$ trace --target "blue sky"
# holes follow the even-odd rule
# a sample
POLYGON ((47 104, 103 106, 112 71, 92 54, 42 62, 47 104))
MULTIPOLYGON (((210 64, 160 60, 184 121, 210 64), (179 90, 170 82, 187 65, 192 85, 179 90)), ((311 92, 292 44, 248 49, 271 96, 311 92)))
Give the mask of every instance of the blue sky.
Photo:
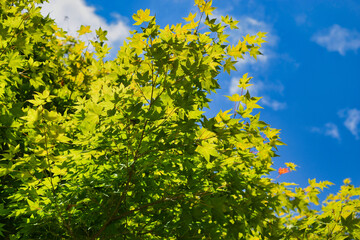
MULTIPOLYGON (((284 162, 293 162, 299 166, 297 171, 282 175, 278 180, 298 183, 306 187, 308 179, 328 180, 336 184, 328 192, 337 192, 344 178, 351 178, 353 185, 360 186, 360 99, 360 0, 308 0, 302 1, 286 0, 213 0, 213 6, 217 8, 215 16, 229 15, 240 21, 238 30, 231 34, 230 39, 234 43, 248 33, 253 34, 260 31, 268 32, 267 43, 263 45, 263 55, 257 61, 248 59, 237 64, 238 71, 230 75, 222 74, 218 77, 222 88, 214 97, 207 115, 215 115, 220 109, 227 110, 233 106, 224 96, 240 91, 234 87, 241 76, 247 72, 254 77, 250 91, 251 95, 264 97, 259 104, 265 108, 261 110, 262 120, 281 130, 280 136, 287 146, 281 147, 278 153, 281 157, 274 159, 276 168, 284 166, 284 162)), ((109 31, 108 38, 113 49, 112 54, 115 55, 118 48, 129 35, 128 31, 134 29, 132 15, 136 10, 150 8, 152 14, 156 14, 158 24, 163 27, 169 24, 175 24, 183 21, 182 17, 186 17, 190 11, 195 12, 193 0, 126 0, 53 0, 44 6, 43 13, 49 13, 61 27, 75 35, 76 30, 82 25, 90 25, 93 30, 100 27, 109 31)))

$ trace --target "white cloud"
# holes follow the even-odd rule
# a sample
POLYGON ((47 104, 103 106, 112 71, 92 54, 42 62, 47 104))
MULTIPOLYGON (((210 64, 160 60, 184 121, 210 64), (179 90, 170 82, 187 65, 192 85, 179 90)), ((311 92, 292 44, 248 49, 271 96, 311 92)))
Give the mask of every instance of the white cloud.
POLYGON ((328 29, 319 32, 313 35, 312 40, 321 46, 325 47, 329 51, 337 51, 340 55, 345 55, 347 51, 357 51, 360 47, 360 33, 355 30, 351 30, 347 29, 336 24, 328 29))
POLYGON ((295 16, 295 21, 297 25, 304 25, 307 21, 307 15, 305 14, 302 14, 295 16))
POLYGON ((239 82, 239 78, 235 77, 234 76, 231 80, 229 89, 230 95, 232 95, 239 92, 240 90, 240 88, 238 86, 239 82))
POLYGON ((313 132, 314 132, 327 136, 331 137, 338 140, 342 139, 340 137, 340 136, 338 128, 336 124, 332 123, 326 123, 324 127, 320 128, 318 127, 314 127, 310 130, 313 132))
POLYGON ((258 80, 256 80, 256 79, 249 82, 254 85, 248 87, 249 92, 253 95, 256 96, 260 96, 260 94, 262 94, 271 92, 275 93, 274 92, 279 94, 282 95, 284 90, 284 86, 283 84, 279 82, 273 83, 271 81, 271 83, 258 80))
POLYGON ((339 131, 337 125, 336 125, 333 123, 328 123, 326 124, 325 125, 325 130, 324 134, 327 136, 333 137, 334 138, 340 140, 340 136, 339 131))
POLYGON ((356 139, 359 139, 360 129, 360 110, 359 110, 355 108, 353 109, 347 110, 343 110, 339 112, 339 116, 345 118, 346 118, 344 124, 347 129, 354 135, 356 139))
MULTIPOLYGON (((50 17, 54 19, 57 24, 71 35, 73 36, 77 36, 77 32, 81 25, 87 25, 91 26, 91 30, 94 32, 91 36, 95 37, 95 30, 101 27, 104 30, 108 31, 107 37, 109 41, 109 46, 114 48, 112 50, 115 54, 118 49, 129 34, 130 27, 127 25, 126 20, 119 15, 115 14, 115 22, 109 23, 103 18, 95 13, 96 7, 88 6, 84 0, 53 0, 48 3, 43 3, 41 12, 45 15, 50 14, 50 17)), ((88 40, 85 35, 81 40, 88 40)))
POLYGON ((274 100, 266 96, 261 99, 261 102, 263 105, 271 107, 272 109, 276 111, 285 109, 287 106, 288 105, 284 102, 280 102, 276 100, 274 100))

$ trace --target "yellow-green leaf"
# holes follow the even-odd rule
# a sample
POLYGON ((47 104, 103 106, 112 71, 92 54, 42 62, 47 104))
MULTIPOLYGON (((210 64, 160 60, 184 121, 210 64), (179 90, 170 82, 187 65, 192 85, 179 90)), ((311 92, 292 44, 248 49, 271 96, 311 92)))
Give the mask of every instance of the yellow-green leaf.
POLYGON ((80 30, 76 31, 79 33, 79 36, 83 35, 87 33, 91 33, 93 31, 90 30, 90 26, 87 26, 81 25, 80 30))
POLYGON ((194 20, 197 14, 197 13, 192 14, 191 12, 188 17, 184 18, 183 19, 188 22, 190 22, 194 20))
POLYGON ((243 99, 241 95, 240 97, 240 95, 236 93, 236 94, 231 95, 233 96, 225 96, 228 97, 230 101, 237 102, 242 100, 243 99))
POLYGON ((132 16, 135 21, 137 21, 133 24, 135 25, 139 25, 143 23, 143 22, 147 22, 151 20, 152 20, 153 16, 150 16, 150 10, 148 9, 147 8, 144 12, 144 10, 141 9, 137 11, 137 13, 132 16))

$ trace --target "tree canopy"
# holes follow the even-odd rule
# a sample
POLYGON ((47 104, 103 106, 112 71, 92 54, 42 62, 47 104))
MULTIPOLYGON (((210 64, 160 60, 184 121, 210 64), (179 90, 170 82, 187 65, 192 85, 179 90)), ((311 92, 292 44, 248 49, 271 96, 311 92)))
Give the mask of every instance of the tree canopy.
MULTIPOLYGON (((115 59, 105 58, 109 52, 105 30, 95 30, 98 39, 87 44, 78 37, 91 31, 90 26, 81 26, 77 36, 71 36, 57 26, 51 18, 40 14, 40 5, 44 0, 0 0, 0 173, 0 236, 6 239, 360 239, 359 208, 359 190, 346 179, 339 193, 327 197, 319 210, 310 208, 314 204, 319 204, 318 193, 332 183, 309 180, 309 187, 301 188, 291 183, 280 183, 269 177, 278 145, 283 145, 279 137, 279 131, 260 119, 260 113, 255 114, 260 97, 251 96, 247 89, 252 79, 245 73, 238 82, 243 94, 235 94, 227 98, 235 104, 233 109, 221 111, 214 117, 205 116, 204 108, 209 106, 209 94, 220 88, 217 77, 222 72, 236 71, 235 64, 246 55, 257 58, 267 33, 260 32, 255 35, 246 35, 234 46, 227 41, 230 31, 236 28, 237 21, 227 15, 217 19, 211 16, 214 9, 211 0, 195 0, 198 11, 190 14, 179 24, 162 28, 156 22, 149 9, 139 11, 133 15, 134 25, 139 25, 119 50, 115 59)), ((279 175, 295 169, 295 163, 287 163, 287 168, 279 169, 279 175)))

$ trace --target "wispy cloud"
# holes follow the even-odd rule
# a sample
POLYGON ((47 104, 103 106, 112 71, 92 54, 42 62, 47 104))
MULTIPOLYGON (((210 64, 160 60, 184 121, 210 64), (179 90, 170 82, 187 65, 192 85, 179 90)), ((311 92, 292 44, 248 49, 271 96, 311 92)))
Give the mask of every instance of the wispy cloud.
POLYGON ((335 51, 342 55, 345 55, 347 51, 352 51, 356 52, 360 47, 360 34, 357 30, 352 30, 346 29, 336 24, 327 29, 318 32, 312 36, 312 40, 321 46, 326 48, 329 51, 335 51))
POLYGON ((327 136, 331 137, 338 140, 342 139, 340 137, 340 136, 338 128, 336 124, 329 122, 331 123, 326 123, 324 127, 318 128, 320 127, 314 127, 310 130, 313 132, 314 132, 327 136))
POLYGON ((266 96, 265 96, 261 99, 261 103, 266 106, 268 106, 274 110, 276 111, 286 109, 287 105, 286 102, 279 102, 281 101, 274 100, 266 96))
POLYGON ((355 108, 354 109, 346 110, 342 110, 339 112, 339 116, 343 118, 345 118, 344 124, 346 128, 350 131, 352 135, 354 135, 356 139, 359 139, 360 129, 360 110, 359 110, 355 108))
POLYGON ((340 140, 340 136, 339 131, 337 125, 336 125, 333 123, 328 123, 326 124, 325 125, 325 130, 324 134, 327 136, 333 137, 334 138, 340 140))
MULTIPOLYGON (((129 35, 130 28, 127 24, 127 21, 118 14, 114 14, 111 16, 115 17, 115 21, 109 24, 105 19, 95 13, 95 7, 87 5, 84 0, 54 0, 49 3, 43 3, 41 12, 45 15, 49 14, 54 19, 57 24, 71 35, 76 36, 77 35, 76 31, 80 28, 81 25, 90 25, 92 30, 95 32, 95 29, 101 28, 108 31, 107 37, 109 41, 109 46, 113 48, 111 53, 117 53, 118 48, 129 35)), ((84 40, 90 40, 83 36, 84 40)), ((95 34, 91 35, 95 37, 95 34)))
POLYGON ((239 78, 235 77, 234 76, 231 80, 229 88, 229 92, 231 96, 232 95, 241 91, 239 87, 238 86, 239 82, 239 78))
POLYGON ((284 89, 284 85, 279 82, 274 82, 276 83, 271 82, 271 83, 258 80, 255 80, 250 83, 254 84, 247 89, 254 95, 258 96, 263 93, 270 92, 275 92, 279 94, 283 94, 284 89))
POLYGON ((305 14, 300 14, 296 16, 295 17, 295 21, 297 25, 303 25, 307 22, 308 18, 307 20, 307 15, 305 14))

